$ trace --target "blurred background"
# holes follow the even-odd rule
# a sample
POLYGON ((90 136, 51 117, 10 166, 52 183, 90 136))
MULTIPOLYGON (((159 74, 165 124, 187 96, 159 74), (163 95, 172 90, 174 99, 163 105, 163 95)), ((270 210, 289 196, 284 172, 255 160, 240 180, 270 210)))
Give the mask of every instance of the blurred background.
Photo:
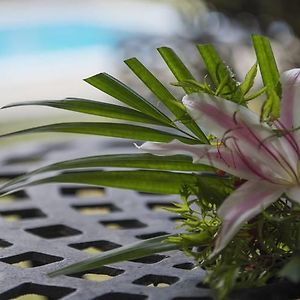
MULTIPOLYGON (((116 0, 58 0, 0 0, 0 105, 26 100, 61 99, 70 96, 109 101, 106 95, 85 83, 82 79, 100 72, 107 72, 132 86, 142 94, 148 94, 121 61, 135 55, 165 83, 175 82, 173 78, 156 51, 158 46, 170 46, 174 48, 199 79, 206 74, 195 46, 198 43, 214 43, 222 54, 227 64, 233 67, 240 79, 255 61, 254 54, 251 45, 251 33, 259 33, 270 37, 281 71, 300 65, 300 45, 299 41, 300 29, 298 14, 300 7, 299 1, 265 0, 230 0, 116 0)), ((44 124, 57 119, 78 120, 78 114, 62 112, 54 109, 41 109, 26 107, 0 111, 0 132, 6 132, 18 123, 35 124, 44 124)))

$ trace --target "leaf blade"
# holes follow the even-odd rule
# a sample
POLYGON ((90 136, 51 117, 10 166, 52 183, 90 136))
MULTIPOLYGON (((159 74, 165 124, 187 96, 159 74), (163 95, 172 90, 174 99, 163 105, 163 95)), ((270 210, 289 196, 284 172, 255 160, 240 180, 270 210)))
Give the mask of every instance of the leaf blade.
MULTIPOLYGON (((187 80, 196 80, 192 74, 184 64, 182 61, 174 51, 174 50, 168 47, 161 47, 157 49, 159 50, 158 51, 174 75, 176 79, 180 82, 183 82, 187 80)), ((183 88, 187 94, 193 93, 198 91, 190 87, 184 87, 183 85, 183 88)))
POLYGON ((253 86, 255 78, 257 74, 257 63, 255 63, 250 69, 247 73, 243 82, 241 83, 240 88, 243 95, 246 95, 250 90, 253 86))
POLYGON ((53 272, 47 274, 51 277, 76 273, 98 268, 105 265, 120 262, 122 261, 136 259, 150 255, 178 249, 177 245, 166 242, 168 238, 173 235, 165 235, 163 236, 155 237, 144 241, 140 241, 132 244, 111 250, 94 257, 85 260, 65 267, 53 272))
POLYGON ((210 44, 198 44, 197 47, 200 54, 205 64, 208 71, 210 77, 217 91, 220 85, 223 85, 222 89, 222 93, 220 95, 229 100, 234 102, 241 103, 242 99, 242 95, 239 87, 236 81, 232 76, 232 72, 229 69, 224 63, 221 58, 214 46, 210 44), (223 96, 230 94, 230 97, 223 96))
POLYGON ((127 154, 107 155, 103 155, 80 158, 52 164, 41 168, 35 171, 34 173, 40 173, 40 171, 45 172, 62 170, 67 169, 86 168, 107 167, 130 168, 155 169, 160 170, 183 171, 205 171, 214 170, 210 167, 199 164, 194 164, 191 157, 186 156, 182 155, 166 156, 156 156, 149 154, 127 154))
POLYGON ((77 112, 111 118, 115 119, 126 120, 136 122, 148 123, 158 125, 165 126, 169 126, 165 123, 163 123, 158 120, 136 110, 127 107, 101 102, 86 99, 72 98, 67 98, 63 100, 53 100, 35 101, 19 102, 7 105, 1 108, 9 108, 21 106, 28 106, 30 105, 45 106, 77 112))
MULTIPOLYGON (((123 171, 118 171, 80 170, 71 171, 39 179, 23 184, 13 186, 9 191, 17 190, 32 186, 49 183, 70 183, 85 184, 97 186, 103 186, 127 189, 143 192, 163 194, 179 194, 183 185, 195 186, 197 182, 197 175, 184 173, 163 171, 145 170, 123 171)), ((4 193, 8 192, 7 190, 1 191, 4 193)))
POLYGON ((280 81, 280 76, 274 55, 272 49, 270 42, 266 37, 258 35, 252 35, 252 41, 254 49, 256 54, 262 77, 265 86, 276 90, 278 96, 281 96, 280 86, 278 85, 280 81))
POLYGON ((127 154, 107 155, 103 155, 79 158, 55 163, 39 168, 10 180, 1 186, 0 190, 7 190, 16 184, 20 184, 33 176, 47 172, 71 170, 72 169, 93 169, 101 167, 120 168, 133 168, 172 171, 185 171, 194 172, 213 171, 213 168, 204 165, 192 163, 192 158, 184 155, 163 156, 154 156, 150 154, 127 154))
POLYGON ((258 35, 252 35, 252 42, 254 47, 262 78, 265 88, 266 86, 267 99, 264 104, 261 116, 261 118, 266 120, 269 118, 273 119, 277 119, 280 115, 280 105, 281 93, 280 76, 270 42, 266 37, 258 35))
POLYGON ((85 79, 85 81, 98 89, 120 101, 141 112, 159 120, 167 124, 172 124, 172 121, 145 99, 140 95, 124 84, 112 76, 105 73, 100 73, 85 79))
POLYGON ((136 58, 126 59, 125 62, 127 65, 134 73, 149 89, 174 115, 181 122, 188 128, 199 138, 202 143, 208 143, 207 137, 202 131, 193 119, 188 115, 184 106, 180 101, 178 101, 164 85, 136 58))
POLYGON ((109 123, 101 122, 103 123, 93 122, 72 122, 70 123, 59 123, 36 127, 31 128, 10 133, 6 134, 0 136, 0 138, 12 136, 22 134, 35 133, 54 132, 69 133, 88 134, 122 138, 145 141, 168 142, 172 141, 174 139, 178 139, 185 143, 190 144, 197 144, 198 141, 189 138, 150 128, 141 126, 127 124, 117 123, 109 123))

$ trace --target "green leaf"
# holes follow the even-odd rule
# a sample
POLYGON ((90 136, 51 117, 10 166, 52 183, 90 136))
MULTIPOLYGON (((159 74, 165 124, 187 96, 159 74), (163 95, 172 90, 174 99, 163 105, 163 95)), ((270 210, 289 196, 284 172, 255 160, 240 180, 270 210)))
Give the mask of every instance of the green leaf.
POLYGON ((225 98, 235 102, 240 103, 242 99, 242 95, 238 85, 235 79, 233 78, 232 73, 228 67, 224 63, 216 50, 213 45, 209 44, 198 44, 197 47, 202 58, 205 64, 208 71, 210 77, 217 91, 222 82, 223 86, 221 95, 225 98))
POLYGON ((186 81, 181 81, 173 83, 171 85, 178 86, 188 89, 192 90, 197 93, 202 92, 208 93, 214 95, 214 92, 210 90, 208 85, 206 84, 202 84, 199 82, 195 80, 184 80, 186 81))
MULTIPOLYGON (((15 185, 9 191, 22 189, 26 187, 49 183, 74 183, 121 188, 125 189, 136 190, 142 192, 165 194, 180 194, 180 191, 183 185, 194 186, 197 184, 197 175, 175 172, 145 170, 123 171, 117 171, 81 170, 79 171, 70 171, 30 182, 25 184, 15 185)), ((7 190, 1 191, 4 193, 8 192, 7 190)))
POLYGON ((10 133, 0 136, 0 138, 23 134, 34 133, 53 132, 72 133, 87 134, 123 138, 144 141, 169 142, 176 139, 188 144, 195 144, 200 143, 196 140, 158 130, 146 127, 138 126, 134 125, 114 123, 78 122, 74 123, 63 123, 53 124, 37 127, 31 128, 10 133))
POLYGON ((269 119, 274 120, 278 119, 280 116, 280 99, 275 90, 271 90, 273 91, 269 91, 269 96, 265 102, 263 104, 261 112, 261 121, 268 121, 269 119))
POLYGON ((291 281, 295 283, 298 283, 300 280, 300 254, 298 253, 294 254, 287 264, 285 264, 283 268, 280 270, 279 275, 282 277, 286 278, 291 281))
POLYGON ((280 116, 280 105, 281 93, 280 76, 274 56, 269 40, 265 37, 258 35, 253 35, 252 38, 253 45, 255 50, 261 74, 264 85, 267 89, 266 92, 268 96, 263 108, 262 112, 261 119, 269 119, 267 118, 275 119, 280 116))
POLYGON ((262 88, 257 91, 256 91, 252 94, 244 98, 244 99, 246 102, 256 98, 260 96, 264 93, 266 92, 267 88, 268 87, 264 87, 262 88))
POLYGON ((164 126, 171 126, 156 119, 152 117, 138 111, 129 108, 108 103, 94 101, 85 99, 73 98, 67 98, 63 100, 60 100, 30 101, 14 103, 1 108, 9 108, 13 107, 30 105, 47 106, 66 110, 94 115, 116 119, 126 120, 136 122, 147 123, 159 125, 164 126))
POLYGON ((172 121, 145 99, 127 86, 113 77, 105 73, 101 73, 85 79, 85 81, 92 85, 98 89, 120 101, 141 112, 154 118, 164 123, 168 124, 172 124, 172 121))
POLYGON ((193 192, 197 195, 198 199, 205 199, 208 203, 215 204, 218 208, 224 201, 224 199, 228 197, 231 192, 232 194, 235 178, 229 177, 220 177, 216 175, 214 176, 208 176, 209 173, 204 173, 205 175, 198 175, 197 189, 193 192))
POLYGON ((72 274, 85 271, 94 269, 109 264, 130 260, 136 259, 150 255, 178 249, 177 245, 167 242, 167 240, 171 235, 165 235, 163 236, 155 237, 147 240, 141 241, 125 246, 108 251, 96 256, 74 264, 68 266, 56 271, 47 274, 52 277, 62 275, 72 274))
POLYGON ((142 154, 137 153, 133 154, 127 154, 105 155, 87 157, 70 160, 49 165, 40 169, 34 172, 36 173, 67 169, 80 168, 105 167, 137 168, 150 169, 172 170, 177 171, 210 171, 213 169, 211 167, 199 164, 192 163, 192 158, 188 156, 183 155, 163 156, 156 156, 149 154, 142 154))
POLYGON ((48 165, 40 168, 21 176, 15 178, 9 181, 0 188, 7 190, 14 185, 18 184, 35 175, 47 172, 68 170, 73 169, 108 167, 131 168, 154 169, 158 170, 189 171, 191 172, 210 171, 214 170, 211 167, 199 164, 192 164, 192 158, 184 155, 162 156, 154 156, 150 154, 117 154, 115 155, 104 155, 87 157, 64 161, 48 165))
POLYGON ((213 45, 209 44, 200 44, 198 45, 197 46, 198 50, 204 62, 210 77, 212 81, 216 88, 217 88, 220 83, 224 78, 228 78, 228 72, 227 68, 221 59, 219 55, 213 45))
MULTIPOLYGON (((191 73, 174 51, 170 48, 166 47, 159 47, 158 50, 160 54, 176 78, 179 82, 183 82, 187 80, 195 80, 194 76, 191 73)), ((182 86, 186 93, 189 94, 196 92, 198 92, 198 90, 191 87, 188 87, 182 86)))
MULTIPOLYGON (((179 244, 184 245, 184 247, 198 246, 202 247, 205 245, 209 244, 212 240, 215 233, 214 231, 217 231, 217 225, 216 228, 210 225, 209 230, 192 233, 182 233, 176 236, 172 236, 167 239, 171 242, 179 244)), ((172 212, 173 211, 177 214, 176 209, 168 208, 167 210, 172 212)), ((179 209, 177 213, 180 213, 179 209)))
POLYGON ((226 87, 229 81, 229 77, 227 76, 225 77, 224 77, 217 88, 215 92, 215 95, 218 96, 223 94, 224 89, 226 89, 226 87))
POLYGON ((128 66, 135 74, 152 92, 159 100, 161 100, 164 105, 179 119, 184 117, 186 113, 185 109, 182 103, 176 99, 164 85, 136 58, 126 59, 125 62, 128 66))
MULTIPOLYGON (((66 171, 62 173, 51 175, 47 174, 46 177, 35 179, 33 178, 29 181, 24 183, 24 179, 27 175, 15 179, 15 182, 11 181, 1 187, 0 191, 0 195, 3 195, 32 186, 51 183, 71 183, 92 185, 135 190, 140 192, 144 192, 162 194, 181 194, 184 187, 188 187, 193 195, 197 195, 201 199, 220 205, 224 199, 224 196, 228 196, 230 191, 229 184, 232 184, 230 177, 220 177, 214 173, 207 172, 203 172, 196 174, 189 174, 180 172, 162 171, 152 170, 108 171, 87 169, 87 170, 66 171)), ((30 176, 36 174, 28 174, 30 176)))
POLYGON ((256 78, 257 72, 257 63, 255 63, 250 69, 246 75, 244 81, 241 83, 240 88, 243 95, 246 95, 250 90, 253 87, 255 78, 256 78))
POLYGON ((267 93, 273 89, 274 89, 279 97, 281 97, 280 76, 274 56, 271 46, 270 41, 266 37, 258 35, 252 35, 252 40, 259 66, 263 81, 264 85, 268 87, 267 93))
POLYGON ((184 106, 181 102, 177 100, 163 84, 136 58, 132 58, 124 61, 128 66, 136 75, 152 92, 169 110, 173 113, 176 118, 180 121, 188 128, 199 138, 202 143, 208 143, 206 136, 198 126, 194 120, 188 115, 184 106))

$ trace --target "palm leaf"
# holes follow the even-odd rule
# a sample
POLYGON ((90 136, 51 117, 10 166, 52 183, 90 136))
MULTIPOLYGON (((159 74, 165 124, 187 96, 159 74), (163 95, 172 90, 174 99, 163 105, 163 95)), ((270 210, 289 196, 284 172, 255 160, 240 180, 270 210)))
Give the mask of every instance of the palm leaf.
POLYGON ((144 141, 166 142, 166 143, 176 139, 188 144, 195 144, 199 143, 199 141, 185 137, 154 129, 151 128, 133 125, 116 123, 112 123, 82 122, 76 122, 74 123, 60 123, 31 128, 10 133, 2 135, 1 137, 8 137, 23 134, 36 133, 53 132, 70 133, 74 133, 96 135, 123 138, 144 141))
POLYGON ((33 176, 39 174, 54 171, 60 171, 74 169, 81 169, 105 167, 133 168, 152 169, 160 170, 183 171, 197 172, 210 171, 214 171, 211 167, 199 164, 193 164, 191 157, 182 155, 166 156, 165 157, 159 156, 154 156, 150 154, 118 154, 114 155, 104 155, 87 157, 64 161, 48 165, 27 173, 25 175, 19 176, 9 181, 1 187, 1 190, 6 190, 15 185, 23 182, 33 176))
POLYGON ((176 99, 164 85, 143 65, 140 61, 135 58, 129 59, 124 61, 135 74, 152 92, 156 96, 174 115, 178 121, 180 121, 198 137, 202 143, 208 143, 207 137, 202 131, 196 123, 186 111, 186 110, 182 103, 176 99))
MULTIPOLYGON (((49 183, 73 183, 120 188, 152 193, 167 194, 179 194, 184 185, 192 186, 196 186, 198 180, 197 175, 184 173, 163 171, 145 170, 121 171, 79 170, 81 171, 70 171, 25 183, 17 184, 9 187, 9 192, 26 188, 26 187, 49 183)), ((8 190, 2 188, 1 193, 7 193, 8 190)))
POLYGON ((241 83, 240 88, 243 95, 246 95, 252 87, 253 87, 255 78, 257 74, 257 63, 255 63, 250 69, 247 73, 243 82, 241 83))
POLYGON ((156 156, 149 154, 143 154, 136 153, 132 154, 127 154, 105 155, 94 156, 81 158, 55 163, 41 168, 36 170, 35 173, 54 171, 66 169, 82 168, 103 167, 137 168, 150 169, 155 169, 179 171, 201 172, 202 171, 211 171, 214 169, 212 167, 199 164, 194 164, 191 157, 183 155, 163 156, 156 156))
POLYGON ((270 43, 269 39, 263 36, 257 35, 252 35, 252 42, 254 47, 258 62, 264 85, 270 88, 275 89, 279 97, 281 96, 280 77, 276 62, 270 43))
POLYGON ((252 40, 258 62, 263 82, 266 88, 267 98, 262 108, 261 119, 267 120, 269 118, 273 119, 277 119, 280 115, 280 106, 281 92, 280 76, 274 56, 269 40, 265 37, 257 35, 253 35, 252 40))
POLYGON ((20 102, 7 105, 1 108, 8 108, 20 106, 36 105, 41 106, 45 106, 83 113, 116 119, 143 123, 147 123, 151 124, 171 127, 171 125, 160 121, 157 119, 133 109, 108 103, 100 102, 91 100, 75 98, 67 98, 63 100, 56 100, 34 101, 20 102))
POLYGON ((158 120, 168 125, 172 124, 172 121, 145 99, 140 95, 124 84, 115 78, 105 73, 101 73, 85 79, 85 81, 102 91, 120 101, 137 110, 158 120))
POLYGON ((197 46, 200 54, 205 64, 208 71, 210 77, 219 95, 225 98, 238 103, 242 103, 243 97, 242 99, 242 94, 236 81, 233 77, 230 70, 228 66, 225 65, 221 58, 216 50, 213 45, 207 44, 199 44, 197 46))
POLYGON ((60 270, 49 273, 50 276, 52 277, 60 275, 65 275, 72 274, 101 267, 103 265, 115 263, 123 261, 136 259, 150 255, 178 249, 178 245, 167 242, 167 239, 173 235, 164 235, 162 236, 156 237, 142 241, 139 241, 135 243, 125 246, 111 250, 96 256, 60 269, 60 270))
MULTIPOLYGON (((159 47, 158 50, 160 54, 168 66, 171 71, 179 82, 185 82, 190 80, 195 81, 197 81, 196 80, 192 74, 177 55, 174 51, 174 50, 168 47, 159 47)), ((196 92, 198 92, 198 90, 194 88, 182 86, 186 93, 189 94, 196 92)))

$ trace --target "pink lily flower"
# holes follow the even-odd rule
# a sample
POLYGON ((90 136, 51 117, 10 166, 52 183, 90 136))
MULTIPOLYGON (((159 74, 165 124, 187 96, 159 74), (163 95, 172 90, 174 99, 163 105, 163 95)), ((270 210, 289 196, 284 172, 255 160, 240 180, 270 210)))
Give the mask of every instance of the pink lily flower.
POLYGON ((183 103, 193 119, 217 138, 216 145, 188 145, 175 140, 167 144, 146 142, 140 148, 147 152, 158 155, 186 154, 193 156, 193 162, 209 165, 247 181, 229 195, 218 209, 218 214, 223 224, 217 235, 215 246, 212 256, 216 255, 228 244, 244 223, 257 215, 274 202, 278 200, 283 193, 291 200, 300 203, 300 129, 300 102, 300 73, 300 69, 294 69, 286 72, 282 76, 282 94, 281 117, 270 125, 260 122, 260 116, 247 108, 227 100, 205 94, 196 94, 188 95, 183 98, 183 103))

